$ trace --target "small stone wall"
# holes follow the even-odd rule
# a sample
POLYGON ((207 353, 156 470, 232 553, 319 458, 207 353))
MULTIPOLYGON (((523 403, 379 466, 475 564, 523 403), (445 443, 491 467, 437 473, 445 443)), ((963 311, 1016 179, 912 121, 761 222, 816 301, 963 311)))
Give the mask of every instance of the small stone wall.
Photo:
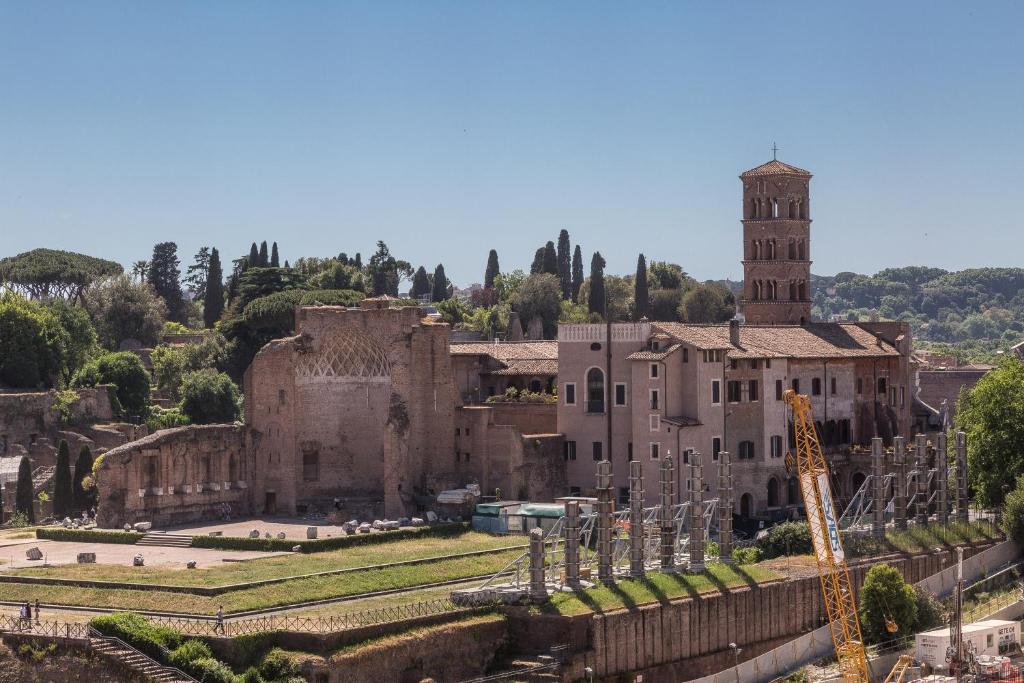
POLYGON ((493 410, 493 423, 500 425, 512 425, 524 434, 553 434, 558 432, 557 425, 557 404, 507 403, 485 403, 485 407, 493 410))
POLYGON ((99 502, 97 518, 100 527, 113 528, 141 521, 150 521, 157 527, 220 518, 229 506, 232 515, 251 514, 250 486, 255 470, 249 448, 246 428, 241 425, 204 425, 181 427, 160 431, 107 452, 96 467, 99 502))

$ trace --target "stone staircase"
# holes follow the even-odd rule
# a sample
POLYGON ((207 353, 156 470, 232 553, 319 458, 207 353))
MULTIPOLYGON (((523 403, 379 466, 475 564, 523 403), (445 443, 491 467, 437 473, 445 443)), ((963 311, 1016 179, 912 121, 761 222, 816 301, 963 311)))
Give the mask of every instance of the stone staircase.
POLYGON ((197 680, 175 668, 164 666, 117 638, 105 636, 94 629, 90 629, 90 645, 93 652, 98 656, 133 672, 144 680, 162 683, 193 683, 197 680))
POLYGON ((192 536, 181 534, 174 534, 163 532, 148 532, 136 542, 136 546, 157 546, 170 547, 187 548, 192 546, 192 536))

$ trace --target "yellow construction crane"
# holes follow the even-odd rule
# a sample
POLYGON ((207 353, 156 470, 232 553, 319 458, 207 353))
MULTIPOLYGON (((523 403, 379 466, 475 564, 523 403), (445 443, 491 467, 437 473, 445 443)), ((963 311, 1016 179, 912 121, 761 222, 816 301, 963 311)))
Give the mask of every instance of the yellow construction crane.
POLYGON ((829 471, 820 446, 808 397, 787 389, 783 398, 791 409, 796 447, 795 460, 817 563, 823 596, 829 620, 830 629, 844 683, 870 683, 871 680, 853 592, 846 563, 829 480, 829 471))

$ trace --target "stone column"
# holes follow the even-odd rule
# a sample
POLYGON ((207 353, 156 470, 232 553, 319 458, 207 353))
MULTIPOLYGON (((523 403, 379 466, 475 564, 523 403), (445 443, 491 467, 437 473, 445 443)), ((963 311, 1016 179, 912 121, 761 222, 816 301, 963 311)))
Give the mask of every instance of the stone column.
POLYGON ((643 578, 645 574, 644 557, 643 488, 642 463, 638 459, 630 462, 629 500, 630 510, 630 574, 632 578, 643 578))
POLYGON ((719 557, 721 562, 728 564, 732 563, 732 538, 733 487, 730 457, 728 451, 719 451, 719 458, 718 504, 719 526, 719 557))
POLYGON ((694 451, 690 457, 690 506, 689 515, 690 519, 689 558, 689 571, 696 572, 704 571, 705 565, 704 545, 703 492, 704 485, 701 453, 694 451))
POLYGON ((674 470, 672 456, 668 454, 662 461, 660 467, 660 508, 659 512, 660 534, 660 562, 661 572, 672 573, 676 571, 675 562, 675 537, 672 516, 672 508, 675 502, 674 487, 674 470))
POLYGON ((612 486, 611 463, 605 459, 598 463, 597 476, 597 548, 598 580, 604 583, 613 583, 611 538, 613 517, 612 512, 612 486))
POLYGON ((548 600, 545 577, 544 531, 539 528, 530 529, 529 538, 529 596, 531 601, 535 603, 541 603, 548 600))
POLYGON ((884 538, 885 532, 885 516, 884 455, 884 448, 881 438, 875 437, 872 441, 872 506, 872 533, 873 537, 880 540, 884 538))
POLYGON ((565 509, 564 546, 565 585, 575 590, 580 588, 580 566, 579 551, 580 515, 579 502, 575 500, 566 501, 565 509))
POLYGON ((929 468, 927 457, 926 438, 924 434, 918 434, 915 439, 915 465, 917 473, 916 482, 916 523, 923 526, 928 525, 928 502, 929 490, 927 477, 929 468))
POLYGON ((895 470, 893 503, 894 507, 894 525, 897 530, 905 530, 907 526, 907 479, 906 454, 904 438, 897 435, 894 439, 894 470, 895 470))
POLYGON ((967 470, 966 433, 959 430, 955 435, 956 473, 956 519, 960 522, 967 522, 969 518, 969 504, 967 470))
POLYGON ((947 524, 949 520, 948 495, 948 447, 946 434, 942 432, 938 434, 935 461, 936 470, 937 504, 937 520, 939 524, 947 524))

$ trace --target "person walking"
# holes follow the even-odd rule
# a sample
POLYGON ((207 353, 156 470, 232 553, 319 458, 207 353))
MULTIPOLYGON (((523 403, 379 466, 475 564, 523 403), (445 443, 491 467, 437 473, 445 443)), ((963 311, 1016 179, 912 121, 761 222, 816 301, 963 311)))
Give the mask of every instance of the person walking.
POLYGON ((35 620, 37 625, 41 624, 40 623, 40 603, 37 597, 35 601, 35 620))
POLYGON ((28 602, 21 604, 19 612, 18 630, 23 630, 25 626, 25 622, 27 617, 28 602))
POLYGON ((32 608, 29 602, 26 601, 24 606, 25 612, 26 624, 26 628, 31 631, 32 623, 32 608))
POLYGON ((218 607, 216 614, 216 619, 215 632, 219 631, 223 635, 225 635, 223 606, 222 605, 218 607))

